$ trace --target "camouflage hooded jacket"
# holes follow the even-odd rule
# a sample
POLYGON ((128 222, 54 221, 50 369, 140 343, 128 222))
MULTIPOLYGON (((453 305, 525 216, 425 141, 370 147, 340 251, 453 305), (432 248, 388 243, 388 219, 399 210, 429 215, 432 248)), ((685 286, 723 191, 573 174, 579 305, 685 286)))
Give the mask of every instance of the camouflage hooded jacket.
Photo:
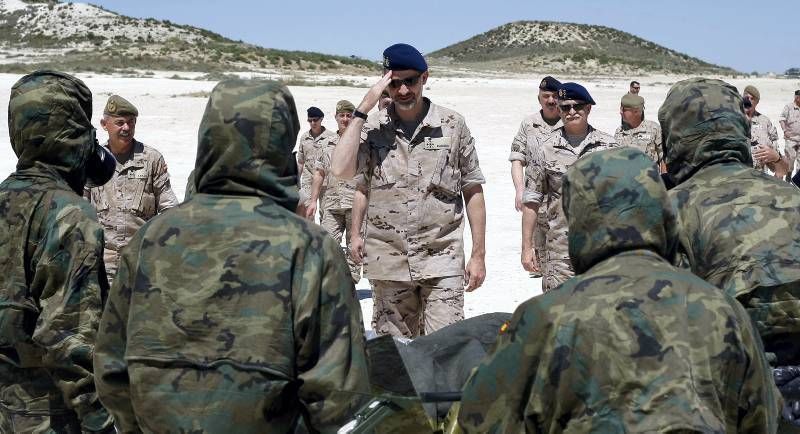
POLYGON ((563 205, 569 226, 569 252, 577 275, 556 289, 523 303, 515 312, 507 330, 499 338, 493 353, 476 369, 464 390, 458 422, 467 432, 592 433, 646 432, 761 433, 776 432, 777 404, 768 366, 758 339, 744 309, 729 296, 695 276, 671 265, 677 233, 675 216, 655 164, 640 151, 628 147, 586 155, 568 170, 563 183, 563 205))
POLYGON ((6 413, 0 432, 27 432, 33 423, 39 429, 95 431, 111 426, 111 420, 97 398, 92 369, 92 351, 107 286, 102 260, 103 234, 92 206, 80 197, 86 178, 85 168, 95 145, 94 130, 90 122, 92 106, 90 90, 79 79, 60 73, 43 71, 23 77, 11 89, 9 108, 9 128, 11 144, 18 158, 17 169, 0 186, 0 408, 0 413, 6 413), (61 422, 48 421, 52 415, 61 422))
POLYGON ((197 191, 188 201, 152 219, 138 231, 124 251, 101 324, 95 358, 99 397, 114 416, 120 432, 279 433, 293 432, 298 425, 323 432, 334 431, 358 408, 361 394, 369 391, 361 312, 341 249, 322 229, 293 214, 298 199, 295 177, 281 176, 293 161, 291 152, 299 126, 294 101, 287 88, 274 82, 230 80, 218 84, 211 94, 200 128, 194 179, 197 191))
POLYGON ((800 364, 800 347, 796 343, 800 337, 800 191, 788 184, 752 168, 749 146, 750 129, 745 116, 741 98, 735 88, 719 80, 691 79, 680 82, 673 86, 659 112, 659 116, 664 133, 665 159, 669 174, 677 186, 669 192, 677 211, 681 228, 680 243, 692 272, 735 297, 745 306, 763 339, 767 351, 776 353, 779 363, 800 364))

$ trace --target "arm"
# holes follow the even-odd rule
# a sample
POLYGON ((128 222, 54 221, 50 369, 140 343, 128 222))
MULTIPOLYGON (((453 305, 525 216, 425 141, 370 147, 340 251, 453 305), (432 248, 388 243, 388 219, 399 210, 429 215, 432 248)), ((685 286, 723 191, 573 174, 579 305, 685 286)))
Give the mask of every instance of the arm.
POLYGON ((523 207, 522 226, 521 230, 522 234, 521 251, 521 262, 524 269, 529 272, 538 271, 539 267, 534 254, 533 237, 536 230, 538 214, 539 204, 535 203, 525 203, 523 207))
MULTIPOLYGON (((48 223, 48 230, 37 250, 39 259, 36 265, 31 286, 39 292, 40 312, 33 335, 33 340, 46 351, 41 361, 60 391, 67 406, 75 411, 85 432, 100 432, 113 429, 112 420, 99 401, 95 387, 92 359, 96 335, 104 300, 108 289, 102 258, 103 250, 103 231, 90 210, 91 205, 87 203, 75 204, 69 203, 57 211, 57 217, 48 223)), ((62 198, 54 195, 51 202, 58 205, 62 198)), ((70 197, 69 202, 84 200, 70 197)))
POLYGON ((321 189, 322 183, 324 179, 324 171, 320 168, 316 168, 314 171, 314 176, 313 176, 311 189, 310 198, 306 206, 305 218, 314 220, 313 219, 317 209, 318 200, 321 189))
POLYGON ((127 339, 127 328, 131 291, 134 284, 136 267, 132 262, 134 247, 140 245, 134 238, 120 260, 119 268, 109 295, 103 314, 94 355, 94 364, 96 372, 96 382, 99 396, 104 405, 114 417, 116 425, 120 433, 136 433, 141 432, 132 406, 128 368, 125 358, 127 339))
POLYGON ((522 161, 514 160, 516 161, 512 161, 512 167, 511 171, 513 184, 515 189, 515 209, 518 211, 522 211, 523 204, 522 203, 522 197, 524 189, 524 170, 522 161))
MULTIPOLYGON (((338 143, 333 152, 331 159, 331 173, 336 177, 343 179, 350 179, 355 176, 357 168, 357 157, 359 145, 361 137, 361 131, 365 121, 359 117, 354 117, 340 138, 338 143)), ((388 71, 384 75, 367 93, 358 107, 357 110, 363 113, 367 113, 374 108, 391 79, 392 71, 388 71)))
POLYGON ((351 247, 350 251, 352 260, 357 264, 361 264, 366 254, 364 247, 364 237, 362 233, 362 229, 367 208, 368 202, 365 185, 359 184, 354 191, 352 212, 351 214, 352 218, 350 230, 351 238, 351 247))
POLYGON ((482 285, 486 275, 485 264, 485 239, 486 217, 485 204, 482 185, 476 184, 462 191, 466 204, 466 210, 471 232, 472 240, 472 250, 470 258, 465 271, 465 280, 467 280, 467 285, 465 289, 468 292, 475 290, 482 285))
POLYGON ((164 158, 161 154, 157 154, 158 157, 153 167, 153 189, 157 206, 157 213, 160 213, 169 208, 176 206, 178 203, 177 197, 171 188, 170 178, 164 158))
POLYGON ((370 387, 364 343, 364 335, 361 311, 345 259, 339 247, 330 236, 318 236, 307 246, 302 271, 297 273, 297 288, 293 290, 294 328, 296 339, 296 363, 299 388, 297 395, 306 408, 309 419, 309 431, 334 432, 367 400, 370 387))

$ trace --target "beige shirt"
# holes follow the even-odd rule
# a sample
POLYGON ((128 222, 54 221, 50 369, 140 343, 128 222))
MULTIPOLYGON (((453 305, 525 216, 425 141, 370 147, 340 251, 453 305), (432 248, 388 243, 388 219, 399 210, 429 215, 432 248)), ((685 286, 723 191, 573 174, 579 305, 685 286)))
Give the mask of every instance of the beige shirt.
POLYGON ((800 141, 800 108, 793 102, 786 105, 783 110, 778 121, 786 123, 786 128, 784 132, 788 135, 790 139, 796 142, 800 141))
POLYGON ((656 122, 648 120, 643 120, 641 124, 635 128, 631 128, 625 129, 621 126, 617 128, 614 136, 617 143, 621 146, 633 147, 640 150, 656 163, 660 163, 663 159, 662 138, 660 125, 656 122))
POLYGON ((170 179, 163 156, 156 150, 137 141, 134 142, 131 156, 124 162, 117 161, 115 173, 110 181, 104 185, 86 190, 85 195, 96 209, 99 221, 104 228, 105 244, 104 258, 109 278, 113 278, 116 271, 121 249, 126 246, 136 231, 155 215, 178 204, 178 200, 171 188, 170 179))
MULTIPOLYGON (((776 127, 772 123, 770 119, 757 111, 751 119, 751 146, 760 145, 764 147, 769 147, 776 150, 779 154, 783 155, 780 151, 778 144, 778 135, 776 127)), ((753 163, 754 168, 762 171, 767 172, 767 165, 764 163, 759 163, 754 160, 753 163)))
POLYGON ((535 146, 542 140, 536 140, 545 138, 563 126, 561 119, 553 126, 544 121, 541 110, 523 119, 517 133, 512 141, 511 150, 509 161, 521 161, 527 164, 529 157, 529 146, 535 146))
POLYGON ((584 155, 593 152, 607 149, 618 146, 614 138, 589 126, 589 133, 577 147, 572 147, 565 137, 563 127, 556 133, 546 138, 535 147, 530 148, 538 151, 531 155, 531 163, 526 167, 525 188, 523 195, 523 203, 535 203, 546 208, 546 216, 548 227, 545 243, 549 258, 559 260, 569 260, 566 219, 563 213, 561 202, 561 185, 563 176, 568 168, 584 155))
POLYGON ((323 210, 343 210, 352 209, 353 197, 356 186, 355 180, 343 180, 334 176, 330 173, 331 161, 331 157, 333 150, 338 143, 340 136, 336 133, 322 148, 315 163, 315 170, 321 170, 324 174, 324 179, 322 185, 322 189, 326 192, 321 204, 323 210))
POLYGON ((462 190, 485 183, 479 164, 474 140, 462 116, 454 111, 432 103, 424 97, 424 104, 430 105, 427 114, 410 137, 406 136, 394 114, 393 107, 372 114, 362 128, 356 181, 368 189, 368 200, 365 273, 368 278, 380 280, 409 281, 436 277, 463 276, 464 270, 463 233, 465 208, 462 190))
POLYGON ((328 141, 334 137, 338 137, 336 133, 325 128, 319 136, 313 137, 310 130, 300 136, 297 149, 297 156, 298 164, 303 164, 303 169, 300 178, 300 190, 301 200, 307 200, 310 196, 310 191, 313 178, 313 170, 320 153, 328 141))

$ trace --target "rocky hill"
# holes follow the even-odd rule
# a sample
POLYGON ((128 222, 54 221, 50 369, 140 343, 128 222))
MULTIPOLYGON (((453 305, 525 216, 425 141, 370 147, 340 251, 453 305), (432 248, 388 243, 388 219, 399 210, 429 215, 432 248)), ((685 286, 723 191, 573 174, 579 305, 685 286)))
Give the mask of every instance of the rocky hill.
POLYGON ((23 73, 37 68, 50 67, 72 71, 110 72, 124 70, 163 70, 208 72, 231 71, 338 71, 361 72, 375 70, 375 63, 367 60, 309 52, 276 50, 232 40, 204 29, 153 19, 137 19, 121 15, 91 4, 79 3, 63 3, 52 0, 0 0, 0 71, 23 73))
POLYGON ((501 26, 466 40, 428 54, 433 64, 488 70, 500 70, 516 72, 531 71, 541 71, 587 75, 594 74, 615 75, 664 73, 669 74, 711 74, 730 75, 738 73, 730 68, 714 65, 667 48, 625 32, 603 26, 541 21, 518 21, 501 26))

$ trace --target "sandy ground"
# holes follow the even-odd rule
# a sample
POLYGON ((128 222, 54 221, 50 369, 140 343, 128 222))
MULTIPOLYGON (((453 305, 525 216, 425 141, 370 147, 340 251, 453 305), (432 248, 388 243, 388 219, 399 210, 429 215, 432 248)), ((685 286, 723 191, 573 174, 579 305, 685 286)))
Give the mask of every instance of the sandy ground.
MULTIPOLYGON (((433 74, 423 94, 439 104, 455 109, 463 115, 476 140, 481 166, 487 181, 484 187, 487 209, 486 261, 487 275, 484 286, 466 296, 465 314, 469 317, 489 312, 511 312, 523 301, 542 292, 539 279, 531 279, 520 265, 520 214, 515 211, 508 156, 511 141, 524 117, 537 110, 536 87, 542 76, 523 78, 438 78, 433 74)), ((173 187, 179 198, 183 197, 187 177, 194 165, 196 151, 197 131, 207 98, 187 95, 212 90, 214 82, 158 78, 123 78, 108 76, 80 75, 95 94, 93 123, 99 128, 99 120, 108 94, 118 93, 136 104, 140 112, 136 134, 137 139, 160 150, 164 155, 170 170, 173 187)), ((619 103, 621 96, 627 92, 629 78, 588 78, 556 77, 564 81, 577 81, 586 86, 597 103, 588 119, 595 128, 612 134, 620 122, 619 103)), ((290 87, 300 112, 301 126, 307 129, 304 110, 311 105, 319 106, 327 115, 324 126, 336 130, 333 113, 336 102, 341 99, 348 99, 357 105, 366 92, 366 88, 332 87, 290 87)), ((777 120, 782 108, 792 100, 794 90, 800 89, 800 82, 792 79, 727 79, 740 90, 749 84, 755 85, 762 94, 758 110, 772 119, 782 136, 777 120)), ((670 85, 683 77, 650 77, 639 79, 642 85, 641 95, 646 99, 646 118, 657 121, 657 112, 670 85)), ((0 122, 0 178, 4 178, 15 169, 16 160, 8 139, 7 122, 0 122)), ((0 105, 7 107, 10 89, 19 76, 0 73, 0 105)), ((371 299, 366 298, 361 301, 367 328, 372 310, 371 299)), ((362 279, 356 287, 360 290, 369 290, 368 280, 362 279)), ((469 228, 465 228, 466 251, 470 250, 469 228)), ((98 135, 102 141, 104 134, 101 130, 98 135)), ((361 81, 374 81, 372 77, 361 81)))

